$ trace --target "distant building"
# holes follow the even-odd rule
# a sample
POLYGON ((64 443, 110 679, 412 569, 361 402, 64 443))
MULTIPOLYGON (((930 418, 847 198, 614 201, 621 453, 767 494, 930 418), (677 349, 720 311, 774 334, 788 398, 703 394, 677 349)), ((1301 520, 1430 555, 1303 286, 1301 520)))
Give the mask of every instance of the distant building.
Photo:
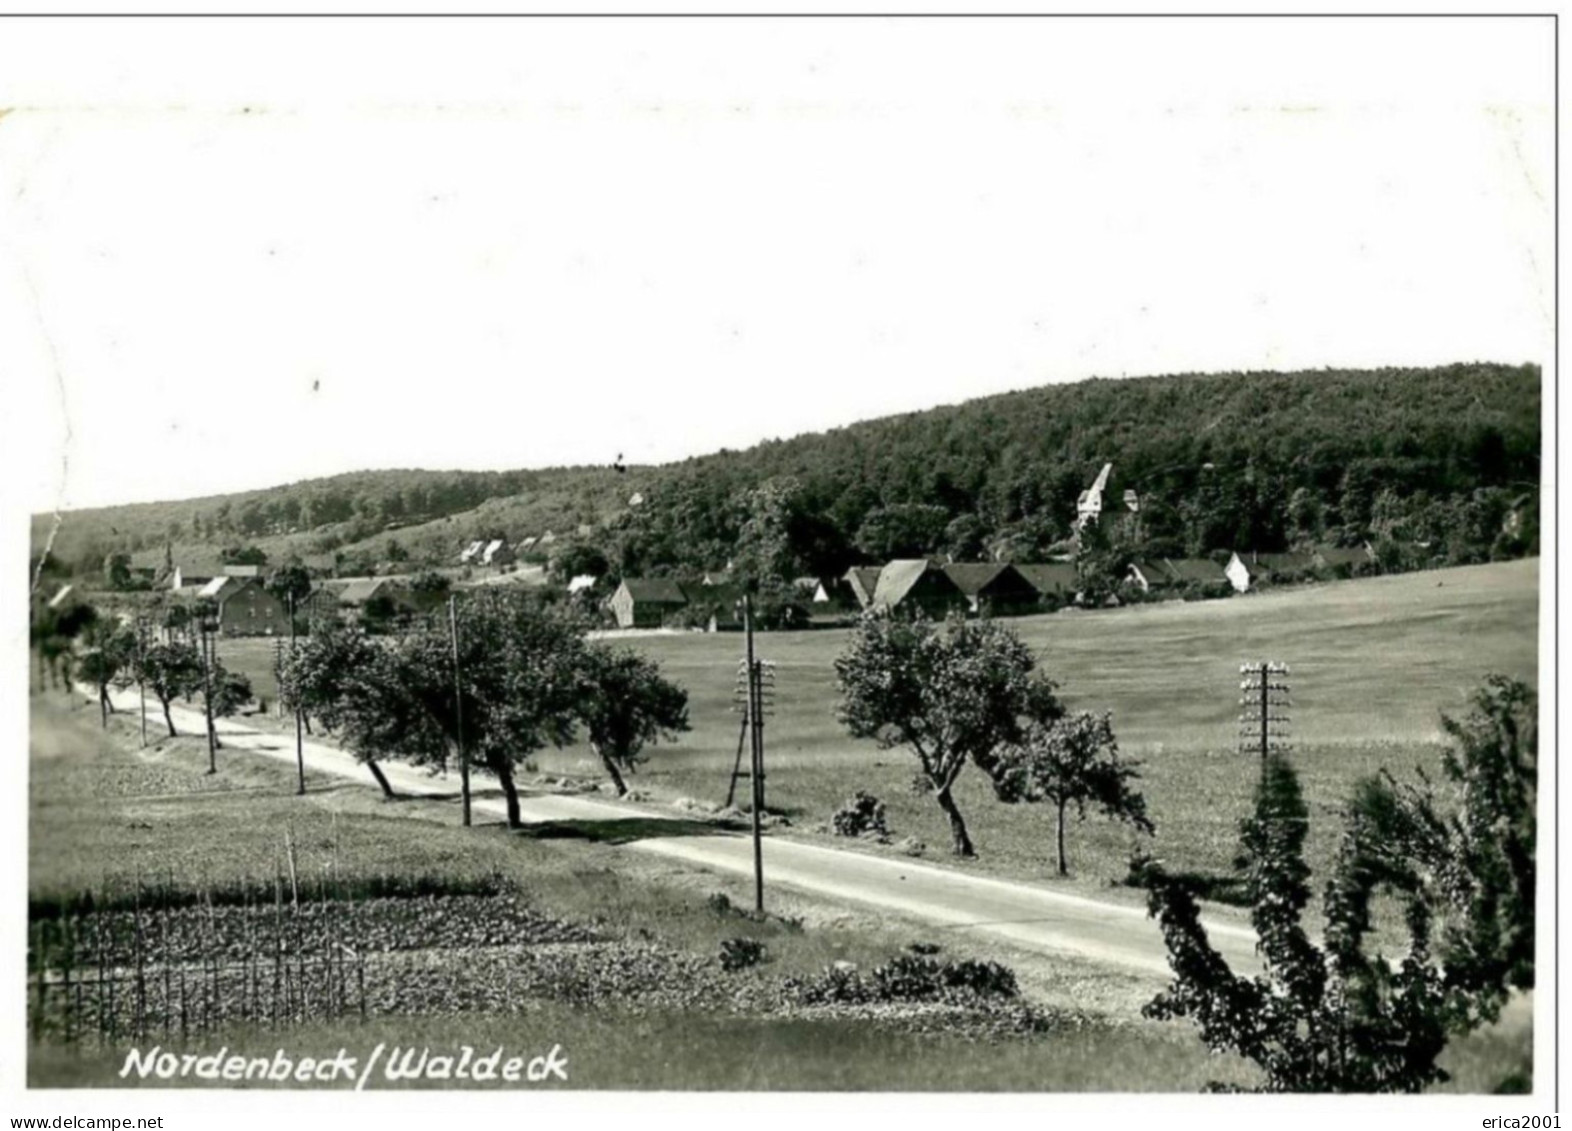
POLYGON ((79 592, 73 584, 65 584, 47 601, 47 608, 58 611, 66 609, 80 603, 81 599, 79 592))
POLYGON ((822 604, 829 603, 831 599, 829 588, 817 577, 806 576, 793 579, 791 583, 792 588, 801 598, 811 603, 822 604))
POLYGON ((1173 559, 1163 558, 1150 562, 1142 561, 1132 562, 1128 578, 1146 592, 1187 584, 1208 586, 1230 584, 1230 579, 1223 567, 1208 559, 1173 559))
POLYGON ((286 634, 289 630, 289 616, 285 605, 266 589, 256 576, 240 578, 224 576, 213 579, 195 593, 196 599, 211 601, 217 612, 219 634, 230 637, 286 634))
POLYGON ((943 570, 926 559, 908 559, 889 562, 880 572, 871 603, 872 607, 883 610, 916 609, 932 617, 941 617, 954 610, 966 610, 971 606, 965 594, 943 570))
POLYGON ((487 542, 480 555, 479 564, 501 568, 512 563, 515 559, 514 551, 509 546, 505 539, 494 539, 487 542))
POLYGON ((479 564, 479 560, 484 551, 487 544, 485 540, 476 540, 468 543, 461 551, 459 557, 460 564, 468 565, 479 564))
POLYGON ((608 602, 621 628, 648 628, 661 626, 669 616, 688 605, 688 598, 679 584, 671 579, 625 578, 608 602))
POLYGON ((744 628, 743 593, 740 588, 727 584, 706 584, 698 586, 683 586, 682 590, 688 600, 682 611, 689 613, 688 623, 693 624, 700 620, 709 631, 744 628))
POLYGON ((1079 577, 1075 564, 1068 562, 1047 562, 1043 563, 1016 563, 1014 567, 1018 574, 1036 591, 1039 601, 1054 604, 1062 604, 1074 601, 1079 592, 1079 577))
POLYGON ((1039 593, 1013 565, 1006 563, 950 563, 939 568, 966 598, 969 612, 996 615, 1015 615, 1033 611, 1039 605, 1039 593))
POLYGON ((570 594, 576 594, 583 591, 593 589, 598 580, 596 576, 587 574, 573 577, 568 583, 567 590, 570 594))
POLYGON ((1237 552, 1232 554, 1225 568, 1225 573, 1231 586, 1238 592, 1244 592, 1266 579, 1291 577, 1305 573, 1315 568, 1317 562, 1312 554, 1305 552, 1259 552, 1251 551, 1242 555, 1237 552))
POLYGON ((423 611, 415 594, 403 580, 397 578, 358 577, 325 580, 317 583, 302 605, 302 614, 315 623, 364 615, 376 619, 412 615, 423 611))
POLYGON ((870 567, 851 567, 842 578, 851 591, 860 607, 867 608, 872 604, 874 595, 882 568, 878 566, 870 567))
POLYGON ((1089 523, 1099 521, 1103 507, 1103 495, 1106 490, 1112 469, 1112 463, 1105 463, 1090 488, 1080 494, 1077 501, 1077 516, 1074 528, 1078 531, 1089 523))

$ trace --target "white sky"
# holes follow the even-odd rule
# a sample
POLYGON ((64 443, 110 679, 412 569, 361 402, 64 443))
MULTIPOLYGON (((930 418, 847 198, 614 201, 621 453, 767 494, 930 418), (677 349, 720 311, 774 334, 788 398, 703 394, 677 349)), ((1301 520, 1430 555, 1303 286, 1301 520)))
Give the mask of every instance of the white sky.
POLYGON ((676 458, 1048 381, 1195 370, 1444 363, 1456 360, 1549 361, 1553 312, 1551 32, 1549 21, 1093 21, 173 23, 11 23, 1 38, 0 215, 0 356, 11 438, 29 454, 11 485, 31 510, 214 493, 369 467, 510 467, 676 458))

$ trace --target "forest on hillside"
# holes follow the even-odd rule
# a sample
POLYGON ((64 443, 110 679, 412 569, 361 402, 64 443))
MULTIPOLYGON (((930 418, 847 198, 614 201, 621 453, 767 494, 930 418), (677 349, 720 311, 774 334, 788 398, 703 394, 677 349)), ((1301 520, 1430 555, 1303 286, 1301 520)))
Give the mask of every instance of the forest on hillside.
MULTIPOLYGON (((1139 522, 1119 527, 1144 553, 1191 557, 1231 549, 1280 550, 1300 544, 1382 542, 1436 561, 1459 562, 1537 552, 1542 378, 1538 366, 1461 364, 1442 368, 1187 375, 1051 385, 624 473, 606 467, 507 472, 365 472, 221 498, 69 513, 54 547, 57 556, 78 569, 97 569, 105 554, 164 545, 256 543, 274 559, 298 553, 347 553, 363 565, 391 555, 405 561, 447 562, 466 537, 526 538, 556 522, 559 533, 586 528, 580 540, 618 574, 673 573, 719 568, 740 558, 749 571, 783 576, 836 574, 855 562, 944 552, 960 560, 1040 557, 1069 537, 1077 498, 1106 462, 1114 465, 1107 505, 1117 511, 1127 490, 1139 499, 1139 522)), ((34 522, 34 554, 51 523, 41 515, 34 522)))

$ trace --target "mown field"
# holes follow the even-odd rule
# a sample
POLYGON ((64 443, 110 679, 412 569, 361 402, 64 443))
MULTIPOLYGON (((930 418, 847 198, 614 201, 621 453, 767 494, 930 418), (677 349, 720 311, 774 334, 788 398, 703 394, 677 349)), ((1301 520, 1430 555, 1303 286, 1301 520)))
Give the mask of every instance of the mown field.
MULTIPOLYGON (((1464 710, 1470 691, 1493 671, 1537 682, 1538 561, 1530 560, 1298 587, 1209 602, 1171 603, 1014 619, 1009 622, 1035 650, 1070 708, 1111 712, 1124 754, 1142 761, 1143 789, 1159 833, 1149 847, 1177 870, 1226 873, 1236 850, 1237 821, 1248 812, 1257 761, 1237 750, 1239 664, 1266 658, 1291 665, 1295 759, 1312 812, 1311 864, 1324 869, 1336 844, 1338 811, 1355 780, 1385 767, 1402 776, 1439 766, 1441 713, 1464 710)), ((1093 819, 1071 830, 1071 878, 1052 876, 1053 821, 1042 809, 1001 805, 975 770, 962 775, 956 792, 980 853, 974 862, 949 859, 947 825, 933 800, 912 790, 916 764, 909 753, 850 738, 837 721, 833 661, 846 645, 845 630, 761 634, 758 652, 777 666, 775 709, 766 722, 767 805, 793 822, 788 835, 827 836, 822 827, 851 792, 868 789, 886 803, 894 839, 914 837, 928 846, 928 858, 990 873, 1090 889, 1108 898, 1140 900, 1140 892, 1120 887, 1134 839, 1124 827, 1093 819)), ((658 749, 630 783, 659 800, 724 801, 738 744, 740 718, 733 705, 739 634, 697 634, 639 636, 622 642, 657 659, 668 676, 689 690, 692 731, 658 749)), ((271 697, 273 643, 229 640, 222 645, 225 661, 248 671, 263 694, 271 697)), ((583 746, 539 754, 544 771, 596 776, 598 765, 583 746)))
MULTIPOLYGON (((37 913, 87 891, 125 895, 136 878, 195 891, 268 882, 284 868, 286 829, 307 885, 331 871, 368 890, 391 875, 406 889, 462 889, 499 878, 524 895, 532 914, 591 930, 614 950, 589 976, 572 967, 572 998, 553 989, 551 956, 486 948, 437 953, 428 963, 446 972, 531 966, 527 990, 468 986, 463 998, 484 1003, 460 1013, 432 1007, 430 987, 417 994, 419 1012, 307 1021, 287 1030, 293 1049, 368 1048, 376 1043, 564 1045, 574 1064, 571 1087, 1024 1090, 1196 1090, 1209 1081, 1250 1082, 1248 1066, 1208 1054, 1187 1026, 1137 1020, 1152 983, 1071 961, 993 949, 968 951, 932 929, 776 895, 781 917, 757 923, 713 904, 717 891, 743 903, 739 884, 664 864, 641 863, 612 845, 511 835, 495 824, 463 831, 450 801, 382 802, 369 788, 310 775, 308 797, 295 798, 290 767, 269 760, 228 757, 216 777, 205 775, 206 749, 196 738, 158 739, 147 753, 137 751, 133 721, 118 715, 105 733, 92 710, 50 693, 33 700, 29 894, 37 913), (937 938, 946 957, 1006 960, 1034 1008, 1082 1020, 1050 1032, 979 1037, 963 1031, 918 1032, 865 1017, 810 1015, 778 1009, 780 979, 811 979, 838 960, 867 969, 937 938), (769 960, 752 975, 724 974, 714 960, 722 939, 742 936, 765 942, 769 960), (729 1008, 731 993, 775 1004, 773 1008, 729 1008), (602 999, 597 981, 608 969, 616 975, 602 999), (659 957, 645 986, 635 974, 659 957)), ((1461 1042, 1447 1054, 1454 1091, 1488 1091, 1525 1070, 1529 1014, 1518 1009, 1507 1024, 1461 1042)), ((30 1048, 29 1079, 34 1086, 112 1086, 125 1048, 72 1047, 51 1039, 30 1048)), ((216 1035, 236 1050, 269 1053, 280 1044, 277 1031, 238 1021, 207 1037, 163 1038, 163 1046, 210 1052, 216 1035)), ((414 923, 441 918, 441 905, 416 903, 414 923)))
MULTIPOLYGON (((868 970, 899 956, 932 932, 775 897, 778 914, 760 922, 729 909, 716 895, 746 901, 739 885, 667 865, 650 866, 607 844, 532 838, 491 824, 464 831, 451 804, 436 799, 385 803, 366 787, 310 776, 306 799, 295 798, 289 768, 267 760, 229 758, 217 776, 205 775, 205 749, 194 739, 159 740, 142 755, 130 720, 121 715, 103 732, 94 713, 52 693, 34 700, 29 845, 29 895, 34 923, 87 894, 129 907, 138 882, 195 898, 199 922, 205 893, 269 885, 286 870, 286 829, 304 889, 313 889, 331 873, 364 898, 392 879, 406 892, 466 890, 500 881, 529 907, 528 921, 505 907, 476 944, 423 952, 401 942, 393 975, 380 977, 370 1017, 314 1018, 279 1029, 239 1020, 188 1038, 158 1030, 141 1044, 196 1051, 354 1048, 364 1052, 380 1041, 404 1044, 500 1043, 519 1048, 562 1044, 574 1065, 568 1086, 586 1088, 1014 1089, 1018 1090, 1197 1089, 1210 1079, 1249 1080, 1248 1067, 1209 1056, 1187 1032, 1133 1020, 1145 983, 1077 963, 1025 959, 1016 966, 1025 998, 1049 1016, 1084 1019, 1056 1031, 980 1038, 976 1032, 915 1031, 907 1024, 795 1009, 782 989, 791 979, 812 980, 837 961, 868 970), (767 961, 749 972, 726 973, 715 960, 722 940, 743 937, 765 943, 767 961), (598 939, 591 947, 534 946, 523 935, 525 923, 548 921, 598 939), (1138 1082, 1111 1066, 1130 1057, 1157 1067, 1138 1082), (399 985, 401 968, 423 975, 423 984, 399 985)), ((58 1028, 29 1048, 29 1081, 34 1086, 110 1086, 132 1040, 63 1042, 58 1028)), ((410 895, 408 913, 381 914, 400 931, 446 935, 467 929, 450 899, 410 895)), ((1474 1088, 1486 1086, 1495 1066, 1471 1052, 1466 1058, 1474 1088)), ((944 938, 943 958, 970 954, 944 938)), ((219 923, 243 909, 220 906, 219 923)))
MULTIPOLYGON (((1142 760, 1143 789, 1159 832, 1151 848, 1178 869, 1224 872, 1235 854, 1237 820, 1248 812, 1258 762, 1237 750, 1239 664, 1261 658, 1291 665, 1294 756, 1312 812, 1311 863, 1325 868, 1335 845, 1337 813, 1355 779, 1386 767, 1401 775, 1439 766, 1440 714, 1464 709, 1470 692, 1492 671, 1537 681, 1537 560, 1319 585, 1203 603, 1175 603, 1028 618, 1010 622, 1036 650, 1070 708, 1111 712, 1124 754, 1142 760)), ((777 664, 777 708, 766 726, 768 806, 785 812, 802 831, 817 828, 856 789, 868 789, 886 802, 895 839, 912 835, 929 845, 929 856, 944 859, 948 828, 936 805, 910 788, 917 765, 909 753, 849 738, 835 719, 834 658, 846 644, 843 631, 762 636, 758 649, 777 664)), ((657 794, 723 800, 736 751, 739 719, 730 709, 739 638, 726 635, 648 637, 635 643, 691 692, 693 730, 677 744, 658 750, 634 781, 657 794)), ((980 855, 969 867, 1052 883, 1053 818, 1042 810, 998 804, 981 775, 969 771, 957 791, 980 855)), ((1121 826, 1091 819, 1071 832, 1072 883, 1133 900, 1140 894, 1107 887, 1124 876, 1133 837, 1121 826)), ((594 774, 588 751, 568 750, 542 756, 542 765, 594 774)))

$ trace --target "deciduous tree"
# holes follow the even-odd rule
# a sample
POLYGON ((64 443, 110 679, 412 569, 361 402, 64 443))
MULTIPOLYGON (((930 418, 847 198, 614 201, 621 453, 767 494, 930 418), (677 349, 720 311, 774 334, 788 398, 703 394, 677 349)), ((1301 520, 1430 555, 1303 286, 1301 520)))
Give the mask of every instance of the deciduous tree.
POLYGON ((1136 763, 1121 760, 1109 713, 1079 712, 1030 723, 1021 743, 1007 749, 994 774, 995 789, 1000 799, 1009 802, 1045 802, 1056 807, 1058 874, 1068 875, 1065 841, 1067 809, 1074 807, 1077 817, 1084 820, 1088 805, 1095 805, 1107 818, 1128 823, 1148 835, 1156 830, 1147 815, 1144 796, 1131 785, 1140 777, 1136 763))
POLYGON ((578 718, 583 723, 592 750, 601 760, 619 796, 627 792, 623 775, 648 758, 645 749, 663 739, 670 740, 689 729, 686 691, 663 677, 657 663, 632 651, 591 644, 583 653, 578 718))
POLYGON ((190 698, 202 689, 203 667, 200 655, 193 645, 182 641, 178 642, 152 644, 141 651, 133 661, 132 671, 159 700, 170 737, 176 736, 177 732, 170 713, 170 704, 177 698, 190 698))
POLYGON ((1026 719, 1050 719, 1060 711, 1050 681, 1035 669, 1035 659, 1025 644, 1005 626, 987 619, 967 621, 955 615, 941 624, 874 611, 863 616, 846 651, 834 662, 841 701, 837 716, 854 736, 874 738, 882 748, 907 747, 919 761, 922 779, 949 820, 955 854, 969 857, 976 853, 953 795, 954 782, 969 761, 992 774, 1005 747, 1023 740, 1026 719))

